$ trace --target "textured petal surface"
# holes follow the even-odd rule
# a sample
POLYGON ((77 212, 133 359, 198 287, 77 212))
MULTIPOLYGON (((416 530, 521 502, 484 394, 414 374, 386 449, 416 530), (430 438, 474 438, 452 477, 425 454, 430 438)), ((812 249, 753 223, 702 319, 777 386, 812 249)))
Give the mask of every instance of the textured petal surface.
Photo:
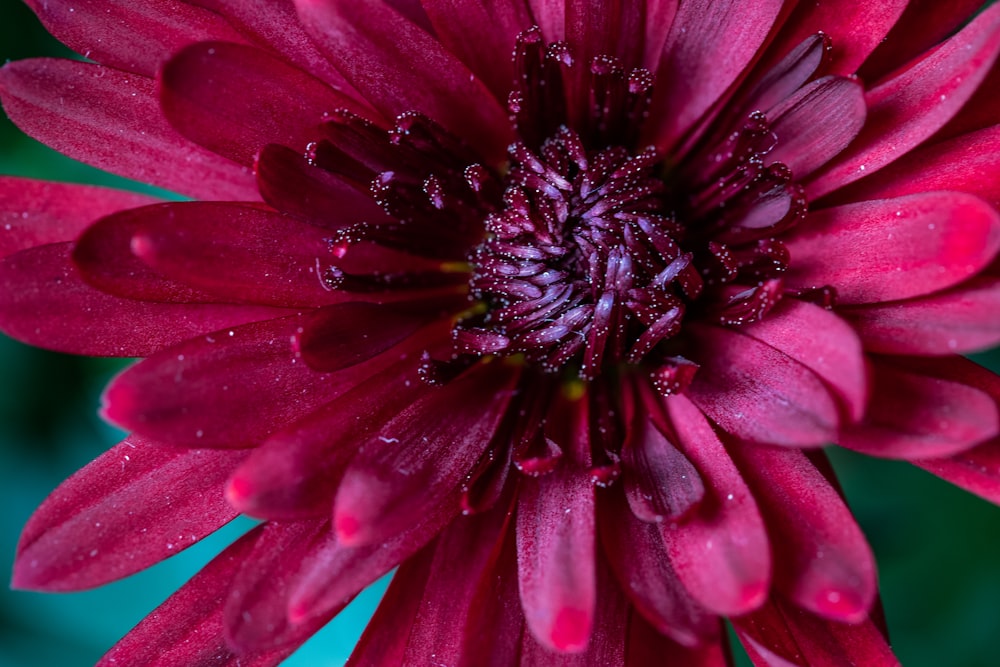
POLYGON ((765 600, 771 579, 771 557, 762 518, 753 497, 711 426, 698 409, 685 396, 673 396, 666 400, 666 410, 684 451, 704 476, 707 496, 694 515, 685 521, 660 525, 673 567, 681 581, 694 598, 712 612, 722 615, 738 615, 759 607, 765 600))
POLYGON ((171 128, 159 109, 153 81, 98 65, 66 60, 35 59, 8 64, 0 72, 0 93, 7 115, 27 134, 68 156, 104 170, 190 196, 226 200, 259 200, 251 171, 196 145, 171 128))
POLYGON ((994 6, 985 11, 970 24, 940 47, 867 93, 868 119, 863 130, 852 146, 808 185, 807 194, 814 199, 876 171, 905 153, 930 136, 952 118, 970 97, 984 78, 1000 52, 1000 7, 994 6))
POLYGON ((179 304, 157 303, 118 298, 99 291, 84 283, 70 261, 71 243, 58 243, 26 250, 6 258, 0 265, 0 328, 12 337, 43 348, 83 355, 128 357, 142 357, 195 336, 222 328, 285 315, 287 310, 258 306, 232 306, 208 304, 179 304), (127 329, 120 326, 123 321, 131 323, 127 329))
POLYGON ((257 48, 222 42, 204 42, 186 48, 175 55, 165 66, 160 76, 162 109, 167 118, 184 136, 216 153, 244 165, 251 166, 258 152, 269 143, 284 144, 302 152, 315 134, 315 129, 328 113, 336 109, 345 108, 354 112, 365 112, 361 106, 310 75, 257 48))
POLYGON ((225 501, 219 485, 245 457, 245 453, 166 448, 133 436, 117 445, 61 484, 35 512, 22 533, 13 578, 14 587, 53 591, 69 591, 97 586, 140 571, 186 548, 234 518, 237 513, 225 501))
POLYGON ((843 498, 801 451, 745 445, 733 448, 733 454, 752 489, 765 519, 775 558, 775 587, 801 608, 834 621, 859 622, 867 615, 877 592, 874 556, 843 498))
POLYGON ((976 494, 993 503, 1000 504, 1000 440, 994 439, 988 442, 948 458, 913 461, 914 464, 966 490, 976 494))
POLYGON ((1000 215, 982 200, 958 192, 932 192, 891 199, 857 203, 811 213, 786 244, 793 258, 787 276, 787 285, 801 289, 833 285, 837 290, 839 304, 873 303, 919 296, 947 288, 978 273, 992 261, 1000 247, 1000 215))
POLYGON ((386 4, 376 0, 360 0, 348 3, 325 0, 295 0, 303 22, 323 51, 375 108, 390 118, 405 111, 416 110, 434 119, 478 149, 489 160, 500 158, 509 139, 505 129, 509 127, 505 112, 483 83, 439 43, 386 4))
POLYGON ((691 327, 697 333, 699 354, 697 360, 701 365, 687 393, 691 400, 714 421, 727 431, 745 440, 786 445, 818 445, 835 440, 839 419, 837 407, 827 388, 815 373, 791 356, 740 332, 714 327, 691 327))
POLYGON ((157 201, 149 196, 101 187, 41 181, 12 177, 0 177, 0 259, 21 250, 45 244, 71 241, 91 223, 104 216, 120 210, 141 206, 157 201))

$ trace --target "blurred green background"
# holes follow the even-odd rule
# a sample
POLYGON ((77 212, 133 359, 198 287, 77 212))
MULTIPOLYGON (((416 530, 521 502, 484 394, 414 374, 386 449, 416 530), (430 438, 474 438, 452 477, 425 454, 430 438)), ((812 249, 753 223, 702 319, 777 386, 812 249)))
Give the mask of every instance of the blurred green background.
MULTIPOLYGON (((884 599, 894 647, 906 667, 996 667, 1000 653, 1000 510, 908 465, 875 460, 836 450, 832 455, 850 501, 877 555, 884 599)), ((62 480, 119 439, 120 434, 95 417, 100 389, 122 365, 120 361, 71 357, 30 348, 0 336, 0 516, 0 573, 9 574, 19 531, 35 507, 62 480)), ((238 521, 219 534, 148 571, 95 591, 57 596, 19 592, 0 585, 0 667, 90 666, 122 635, 249 525, 238 521)), ((0 172, 56 180, 131 187, 135 185, 76 163, 25 137, 0 116, 0 172)), ((342 665, 381 593, 383 583, 365 595, 285 664, 297 667, 342 665)), ((30 11, 17 0, 0 0, 0 62, 42 55, 71 55, 44 32, 30 11)), ((1000 369, 1000 356, 983 355, 977 360, 1000 369)))

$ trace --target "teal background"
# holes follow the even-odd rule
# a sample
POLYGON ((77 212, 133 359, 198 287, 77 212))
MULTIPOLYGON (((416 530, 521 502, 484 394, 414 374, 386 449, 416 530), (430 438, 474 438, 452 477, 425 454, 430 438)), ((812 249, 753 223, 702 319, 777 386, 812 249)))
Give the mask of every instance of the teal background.
MULTIPOLYGON (((850 502, 878 557, 884 600, 894 646, 904 665, 911 667, 995 667, 1000 658, 1000 510, 906 464, 874 460, 847 452, 831 452, 850 502)), ((0 337, 0 573, 9 573, 19 531, 35 507, 60 481, 118 440, 121 434, 101 422, 95 415, 100 389, 124 363, 117 360, 86 359, 37 350, 0 337)), ((249 524, 240 521, 213 537, 144 573, 91 592, 51 595, 11 591, 0 585, 0 667, 83 666, 93 664, 107 648, 244 529, 249 524)), ((0 172, 48 179, 131 187, 135 185, 69 160, 21 134, 0 116, 0 172)), ((343 664, 385 584, 368 593, 287 663, 295 667, 318 667, 343 664)), ((43 55, 71 55, 43 31, 31 13, 16 0, 0 0, 0 61, 43 55)), ((977 358, 997 369, 997 356, 977 358)))

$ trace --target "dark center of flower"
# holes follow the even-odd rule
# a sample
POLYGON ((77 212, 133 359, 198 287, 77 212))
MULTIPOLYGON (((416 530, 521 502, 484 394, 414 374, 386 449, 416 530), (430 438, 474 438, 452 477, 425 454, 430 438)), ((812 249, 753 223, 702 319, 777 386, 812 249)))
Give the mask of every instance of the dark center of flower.
POLYGON ((511 166, 506 181, 502 211, 490 215, 485 223, 490 236, 476 251, 471 285, 474 296, 489 306, 478 322, 465 324, 456 335, 463 349, 484 353, 519 353, 552 372, 579 358, 581 376, 595 377, 605 360, 638 362, 658 343, 678 332, 684 310, 684 298, 695 298, 703 283, 692 263, 692 255, 676 243, 682 231, 672 218, 664 197, 666 186, 653 172, 658 158, 651 150, 632 155, 619 145, 588 152, 578 133, 563 127, 534 152, 521 142, 510 147, 511 166))

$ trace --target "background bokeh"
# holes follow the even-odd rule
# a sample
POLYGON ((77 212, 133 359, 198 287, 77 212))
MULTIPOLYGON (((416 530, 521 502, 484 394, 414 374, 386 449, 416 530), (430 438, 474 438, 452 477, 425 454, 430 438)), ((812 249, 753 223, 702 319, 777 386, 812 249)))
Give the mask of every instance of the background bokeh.
MULTIPOLYGON (((893 645, 906 667, 995 667, 1000 656, 1000 509, 958 490, 911 466, 835 451, 831 454, 850 502, 876 553, 893 645)), ((62 480, 119 439, 121 434, 97 419, 96 410, 101 387, 124 365, 122 361, 80 358, 32 349, 0 335, 0 574, 10 573, 18 534, 33 509, 62 480)), ((93 664, 107 648, 250 524, 239 520, 211 538, 148 571, 95 591, 58 596, 14 591, 0 583, 0 667, 75 667, 93 664)), ((0 114, 0 172, 54 180, 141 187, 74 162, 25 137, 0 114)), ((368 592, 286 664, 296 667, 341 666, 383 590, 384 582, 368 592)), ((33 15, 17 0, 0 0, 0 62, 28 57, 70 54, 43 31, 33 15)), ((977 357, 980 362, 1000 369, 1000 357, 994 354, 977 357)))

